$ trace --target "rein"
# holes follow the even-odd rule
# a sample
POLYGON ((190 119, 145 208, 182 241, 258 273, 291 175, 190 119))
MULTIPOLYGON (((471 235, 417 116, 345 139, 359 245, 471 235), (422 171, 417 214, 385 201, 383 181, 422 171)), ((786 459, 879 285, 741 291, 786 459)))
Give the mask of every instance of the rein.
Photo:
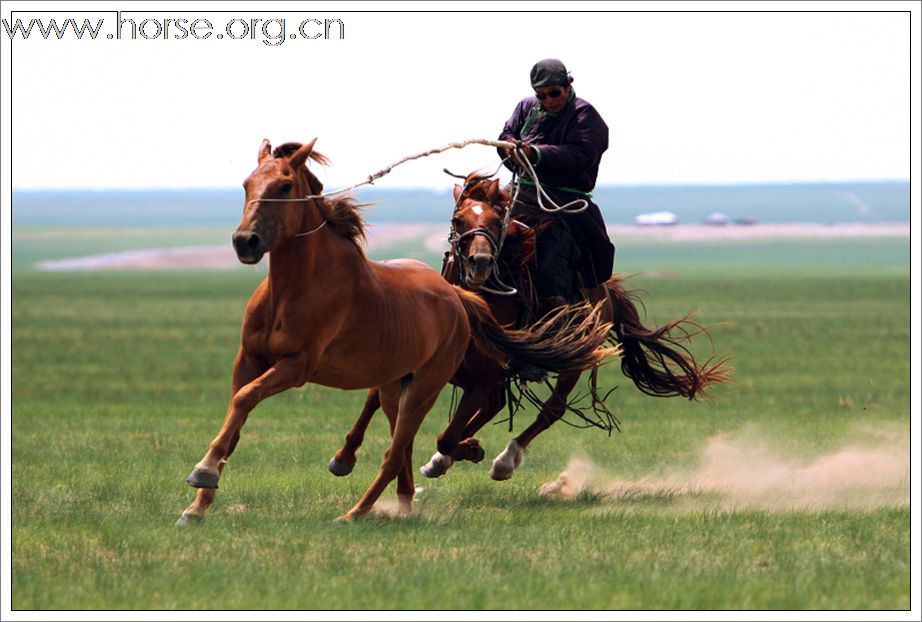
MULTIPOLYGON (((558 205, 547 193, 544 189, 539 180, 532 164, 527 157, 525 157, 520 148, 516 146, 513 151, 513 156, 519 166, 527 173, 530 180, 534 183, 536 190, 536 196, 539 209, 545 213, 554 214, 564 212, 572 214, 578 214, 589 208, 589 202, 585 199, 579 198, 562 205, 558 205), (548 201, 553 206, 549 208, 544 206, 543 199, 548 201), (577 205, 581 205, 578 207, 572 207, 577 205)), ((516 189, 512 204, 515 205, 519 190, 521 186, 521 181, 516 181, 515 184, 516 189)))
MULTIPOLYGON (((460 244, 464 239, 478 235, 483 235, 490 245, 492 250, 493 267, 490 274, 504 290, 499 290, 483 285, 476 287, 477 290, 491 293, 496 295, 511 296, 518 294, 518 290, 502 281, 497 272, 500 256, 506 237, 512 211, 511 206, 514 205, 515 198, 506 208, 498 241, 488 229, 481 227, 471 229, 459 235, 452 225, 448 240, 453 254, 459 259, 459 263, 464 266, 467 260, 460 250, 460 244)), ((459 194, 455 206, 456 210, 468 188, 482 182, 486 178, 478 178, 478 182, 468 182, 459 194)), ((459 272, 463 285, 468 286, 467 277, 463 269, 459 272)), ((459 177, 446 169, 442 169, 449 175, 459 177)))
POLYGON ((296 234, 295 233, 295 237, 305 237, 313 234, 317 232, 325 226, 328 222, 327 220, 323 220, 323 222, 312 230, 296 234))
MULTIPOLYGON (((482 227, 478 227, 460 234, 452 227, 448 240, 452 250, 452 254, 457 257, 463 268, 467 261, 466 257, 460 252, 460 244, 466 239, 481 235, 487 240, 492 250, 491 254, 495 267, 498 263, 502 240, 498 242, 490 231, 482 227)), ((510 296, 518 294, 518 290, 504 283, 493 268, 490 274, 504 290, 495 289, 485 285, 480 285, 475 289, 497 295, 510 296)), ((463 285, 469 287, 465 269, 460 269, 459 274, 463 285)))

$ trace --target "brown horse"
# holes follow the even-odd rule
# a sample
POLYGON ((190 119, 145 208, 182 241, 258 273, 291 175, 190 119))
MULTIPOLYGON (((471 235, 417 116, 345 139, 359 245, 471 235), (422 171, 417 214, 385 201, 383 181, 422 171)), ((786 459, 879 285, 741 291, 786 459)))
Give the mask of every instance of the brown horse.
POLYGON ((187 481, 198 490, 194 501, 183 513, 180 524, 201 520, 214 499, 219 478, 240 437, 240 433, 250 411, 263 399, 308 382, 344 389, 379 387, 380 403, 389 419, 392 439, 376 478, 355 506, 341 518, 347 519, 367 513, 388 484, 396 477, 398 499, 405 512, 410 509, 414 492, 411 458, 413 441, 421 422, 460 363, 472 338, 492 359, 521 358, 548 369, 572 369, 596 365, 610 352, 601 347, 610 327, 595 314, 579 310, 580 323, 573 320, 569 334, 552 336, 546 331, 507 331, 499 326, 481 297, 449 284, 425 264, 411 260, 369 262, 359 245, 365 230, 353 197, 343 196, 333 201, 317 196, 323 186, 305 165, 309 159, 326 164, 326 158, 313 150, 315 140, 308 144, 286 143, 273 151, 264 139, 258 152, 258 165, 244 183, 246 195, 243 217, 232 239, 239 261, 253 265, 269 252, 271 259, 269 273, 250 299, 243 319, 242 338, 232 375, 232 396, 222 428, 187 481))
MULTIPOLYGON (((452 218, 452 244, 443 274, 447 281, 481 292, 497 318, 505 322, 529 322, 533 301, 521 290, 514 296, 502 295, 486 283, 499 272, 508 278, 522 272, 535 236, 524 226, 506 217, 512 197, 499 187, 498 181, 470 174, 463 187, 455 186, 455 208, 452 218), (503 223, 508 223, 504 236, 503 223)), ((622 350, 622 371, 644 393, 655 396, 683 396, 689 399, 702 398, 709 386, 727 381, 729 377, 725 360, 698 362, 681 343, 693 333, 687 317, 652 330, 643 325, 631 296, 616 276, 602 286, 582 292, 589 301, 602 304, 603 317, 612 323, 611 338, 622 350)), ((489 359, 472 344, 451 382, 464 390, 463 396, 448 426, 437 438, 437 451, 421 470, 428 477, 440 477, 458 460, 480 461, 484 454, 474 434, 503 408, 505 403, 504 370, 489 359)), ((568 396, 578 383, 581 370, 558 376, 552 396, 543 406, 534 422, 508 444, 504 451, 492 462, 491 477, 496 480, 508 480, 522 461, 524 451, 535 438, 566 414, 568 396)), ((331 462, 330 471, 337 475, 345 475, 351 470, 366 427, 378 406, 378 394, 372 389, 356 424, 331 462)))

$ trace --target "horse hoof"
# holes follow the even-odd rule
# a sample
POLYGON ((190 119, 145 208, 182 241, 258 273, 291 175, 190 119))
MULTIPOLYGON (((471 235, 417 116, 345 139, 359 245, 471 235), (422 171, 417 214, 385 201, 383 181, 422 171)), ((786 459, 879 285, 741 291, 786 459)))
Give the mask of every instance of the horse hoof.
POLYGON ((491 469, 490 476, 492 480, 499 481, 505 481, 511 479, 514 471, 502 468, 498 468, 495 466, 491 469))
POLYGON ((485 452, 479 445, 471 449, 471 456, 467 459, 473 463, 478 463, 482 461, 485 457, 485 452))
POLYGON ((176 527, 180 527, 195 526, 202 524, 203 520, 203 517, 185 512, 181 516, 175 524, 176 527))
POLYGON ((328 463, 328 470, 335 476, 340 477, 348 475, 352 472, 354 465, 341 462, 334 456, 328 463))
POLYGON ((219 473, 215 472, 210 472, 200 468, 195 468, 191 474, 186 479, 190 486, 197 488, 214 489, 218 488, 219 473))
POLYGON ((454 461, 451 457, 437 452, 431 458, 428 463, 420 467, 420 472, 425 476, 429 478, 437 478, 445 474, 452 465, 454 461))
POLYGON ((334 522, 338 524, 347 525, 352 524, 354 520, 354 516, 351 513, 347 513, 335 519, 334 522))
POLYGON ((524 450, 513 438, 508 444, 505 450, 493 461, 490 474, 491 478, 496 481, 504 481, 511 478, 515 469, 522 465, 524 450))

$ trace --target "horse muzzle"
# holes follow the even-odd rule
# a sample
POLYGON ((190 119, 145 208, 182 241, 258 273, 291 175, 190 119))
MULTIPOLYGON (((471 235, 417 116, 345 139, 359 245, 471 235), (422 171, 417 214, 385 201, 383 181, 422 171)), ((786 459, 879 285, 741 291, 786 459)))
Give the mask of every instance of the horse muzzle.
POLYGON ((265 240, 254 231, 238 231, 232 235, 232 243, 239 261, 245 264, 255 264, 259 262, 266 251, 265 240))
POLYGON ((464 257, 464 265, 465 279, 467 284, 472 287, 480 287, 485 283, 492 273, 494 266, 494 261, 492 255, 482 253, 478 253, 473 255, 464 257))

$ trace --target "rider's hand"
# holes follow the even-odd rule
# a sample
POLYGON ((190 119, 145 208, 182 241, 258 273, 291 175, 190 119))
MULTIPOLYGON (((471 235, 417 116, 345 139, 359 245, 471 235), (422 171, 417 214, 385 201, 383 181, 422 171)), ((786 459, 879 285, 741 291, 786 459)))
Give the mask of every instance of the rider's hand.
POLYGON ((535 151, 534 147, 528 144, 522 144, 521 149, 522 153, 530 162, 534 162, 536 158, 535 151))
MULTIPOLYGON (((519 143, 518 148, 521 154, 531 162, 536 161, 536 156, 534 147, 526 143, 519 143)), ((509 148, 504 148, 505 157, 510 159, 513 163, 518 164, 518 163, 513 153, 513 149, 509 148)))

